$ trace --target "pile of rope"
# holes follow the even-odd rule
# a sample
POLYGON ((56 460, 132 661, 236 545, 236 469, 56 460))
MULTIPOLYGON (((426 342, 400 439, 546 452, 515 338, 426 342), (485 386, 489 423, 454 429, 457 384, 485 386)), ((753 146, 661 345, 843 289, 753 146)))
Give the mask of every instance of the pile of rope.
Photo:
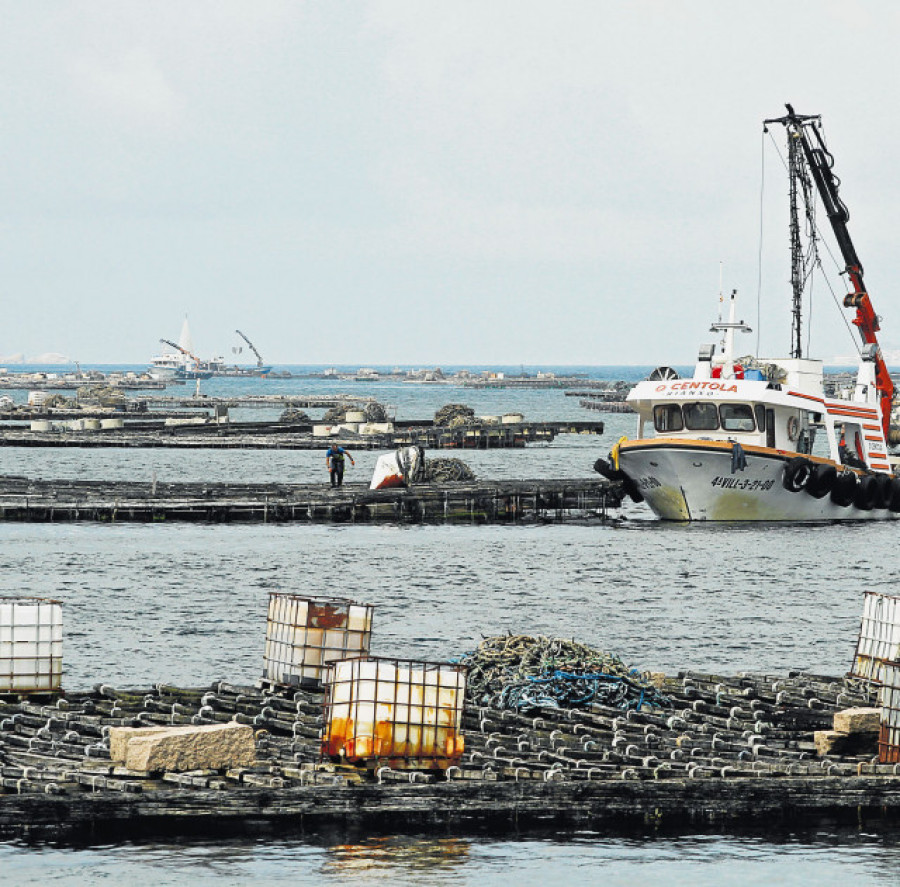
POLYGON ((465 462, 457 458, 438 458, 426 460, 424 478, 426 482, 446 483, 459 482, 468 482, 476 480, 476 476, 465 462))
POLYGON ((596 703, 625 710, 643 706, 668 707, 672 702, 651 683, 647 675, 625 665, 619 657, 576 642, 555 638, 508 635, 485 638, 474 652, 457 660, 468 667, 466 698, 477 706, 528 712, 541 707, 558 708, 584 707, 596 703))
POLYGON ((83 386, 77 389, 77 400, 82 404, 98 403, 102 406, 117 406, 126 403, 127 398, 124 392, 112 386, 83 386))
POLYGON ((371 402, 366 404, 364 411, 366 416, 366 421, 370 423, 382 423, 388 421, 388 413, 385 405, 377 402, 371 402))
POLYGON ((64 396, 59 394, 51 394, 46 397, 42 403, 42 407, 45 409, 72 408, 77 407, 77 401, 68 399, 64 396))
MULTIPOLYGON (((383 404, 376 402, 368 402, 362 410, 365 414, 366 422, 372 423, 379 422, 384 422, 388 420, 388 415, 387 408, 383 404)), ((348 407, 336 406, 329 409, 324 415, 322 421, 327 424, 338 424, 345 421, 348 409, 356 410, 361 409, 357 406, 348 407)))
POLYGON ((281 413, 279 421, 283 423, 306 423, 310 422, 310 418, 304 410, 293 407, 288 407, 281 413))
POLYGON ((434 419, 434 425, 442 427, 455 427, 466 424, 473 424, 475 421, 475 414, 473 409, 463 404, 447 404, 439 409, 435 414, 434 419))

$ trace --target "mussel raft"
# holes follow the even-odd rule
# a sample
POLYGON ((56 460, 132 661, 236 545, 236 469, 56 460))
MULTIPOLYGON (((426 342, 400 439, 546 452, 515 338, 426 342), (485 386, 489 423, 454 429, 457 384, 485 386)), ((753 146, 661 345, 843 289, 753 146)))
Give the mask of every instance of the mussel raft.
POLYGON ((789 822, 839 817, 890 817, 900 810, 900 778, 894 765, 879 765, 871 754, 817 756, 812 732, 830 728, 835 710, 872 704, 864 685, 844 679, 794 672, 788 676, 742 673, 729 677, 686 672, 676 677, 657 675, 654 682, 666 704, 627 707, 595 701, 577 708, 537 705, 518 711, 467 704, 462 715, 466 750, 457 766, 435 772, 341 765, 321 758, 322 695, 312 692, 216 683, 200 690, 161 685, 145 690, 122 691, 103 685, 54 700, 5 699, 0 708, 0 837, 33 840, 95 840, 163 834, 194 835, 384 831, 507 831, 533 828, 587 826, 609 830, 789 822), (143 773, 126 770, 110 761, 109 727, 223 723, 234 720, 255 727, 256 766, 213 771, 143 773))

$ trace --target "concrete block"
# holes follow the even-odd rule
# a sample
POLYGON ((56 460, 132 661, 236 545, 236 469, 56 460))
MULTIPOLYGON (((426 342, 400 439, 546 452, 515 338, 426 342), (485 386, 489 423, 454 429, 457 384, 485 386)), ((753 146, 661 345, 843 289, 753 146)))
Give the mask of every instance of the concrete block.
POLYGON ((881 708, 867 708, 857 707, 839 711, 834 714, 833 727, 835 731, 848 734, 865 733, 879 733, 880 727, 881 708))
POLYGON ((847 734, 832 730, 828 731, 814 731, 814 741, 816 752, 818 756, 841 754, 847 743, 847 734))
MULTIPOLYGON (((127 744, 134 738, 157 733, 161 728, 157 727, 143 728, 111 727, 109 735, 111 761, 124 764, 127 756, 127 744)), ((188 725, 171 729, 192 729, 188 725)))
POLYGON ((251 726, 232 723, 211 725, 149 728, 132 731, 143 735, 134 735, 128 739, 125 751, 125 765, 128 769, 145 772, 167 771, 172 772, 206 769, 215 770, 232 767, 252 766, 255 762, 255 745, 251 726))
POLYGON ((815 731, 814 739, 817 756, 832 755, 850 755, 873 754, 877 753, 877 734, 865 733, 856 733, 852 734, 831 730, 833 731, 815 731))

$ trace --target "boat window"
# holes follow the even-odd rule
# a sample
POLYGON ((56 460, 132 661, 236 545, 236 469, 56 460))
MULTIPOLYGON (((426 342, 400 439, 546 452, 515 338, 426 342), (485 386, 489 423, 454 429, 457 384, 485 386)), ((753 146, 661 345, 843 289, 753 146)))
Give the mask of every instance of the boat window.
POLYGON ((774 410, 766 408, 766 446, 770 448, 775 448, 776 443, 774 410))
POLYGON ((655 406, 653 412, 655 430, 660 433, 674 431, 682 431, 684 426, 680 404, 665 404, 655 406))
POLYGON ((727 431, 750 432, 755 431, 755 426, 753 412, 750 406, 745 404, 722 404, 719 408, 720 419, 722 428, 727 431))
POLYGON ((756 420, 758 428, 761 432, 766 431, 766 411, 764 405, 758 403, 755 407, 756 420))
POLYGON ((686 427, 690 430, 714 430, 719 427, 718 416, 718 412, 715 403, 692 403, 684 405, 683 410, 684 419, 686 427))

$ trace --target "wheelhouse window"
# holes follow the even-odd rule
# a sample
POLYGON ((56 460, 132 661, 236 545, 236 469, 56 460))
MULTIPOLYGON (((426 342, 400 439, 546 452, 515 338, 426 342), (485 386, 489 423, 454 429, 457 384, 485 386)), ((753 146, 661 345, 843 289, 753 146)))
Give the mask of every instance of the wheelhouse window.
POLYGON ((713 403, 700 403, 689 403, 683 406, 683 416, 686 427, 690 430, 716 430, 719 426, 717 406, 713 403))
POLYGON ((764 405, 758 404, 755 408, 755 413, 757 425, 761 432, 766 432, 766 410, 764 405))
POLYGON ((751 432, 755 430, 753 411, 749 405, 741 404, 722 404, 719 408, 720 419, 722 428, 727 431, 746 432, 751 432))
POLYGON ((665 404, 655 406, 653 412, 655 430, 659 433, 662 433, 683 430, 684 426, 680 404, 665 404))

